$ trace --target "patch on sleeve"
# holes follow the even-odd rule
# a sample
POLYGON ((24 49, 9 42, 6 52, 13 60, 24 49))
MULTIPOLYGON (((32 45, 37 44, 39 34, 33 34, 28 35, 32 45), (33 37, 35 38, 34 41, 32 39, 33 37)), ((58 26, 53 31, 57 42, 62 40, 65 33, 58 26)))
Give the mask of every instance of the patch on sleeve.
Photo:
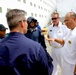
POLYGON ((71 40, 68 40, 68 43, 71 44, 72 43, 71 40))

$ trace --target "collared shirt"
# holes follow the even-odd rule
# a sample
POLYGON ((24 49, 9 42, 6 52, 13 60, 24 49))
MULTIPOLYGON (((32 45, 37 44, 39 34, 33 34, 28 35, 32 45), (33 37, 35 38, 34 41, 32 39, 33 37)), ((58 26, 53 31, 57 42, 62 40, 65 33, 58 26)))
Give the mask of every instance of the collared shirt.
MULTIPOLYGON (((58 26, 54 26, 53 24, 48 27, 48 35, 52 38, 56 38, 60 39, 64 38, 67 34, 68 33, 68 29, 64 24, 63 26, 61 22, 60 21, 58 26)), ((55 48, 58 48, 63 47, 58 43, 56 42, 52 43, 54 42, 50 42, 51 46, 55 48)))
POLYGON ((64 39, 65 43, 62 49, 62 56, 65 61, 71 64, 75 64, 76 60, 76 26, 72 31, 71 29, 69 33, 64 39))
MULTIPOLYGON (((35 42, 34 41, 29 39, 24 36, 25 35, 18 32, 11 32, 13 33, 9 33, 9 35, 0 42, 0 57, 4 59, 2 60, 6 61, 2 63, 2 61, 0 61, 0 70, 2 69, 1 66, 3 66, 3 65, 7 67, 7 66, 10 67, 10 66, 17 70, 17 72, 21 73, 20 74, 16 74, 17 75, 50 75, 50 72, 51 74, 53 69, 52 67, 52 63, 50 62, 49 61, 46 54, 45 50, 43 48, 39 43, 35 42)), ((6 74, 8 75, 12 75, 12 74, 6 74)), ((4 74, 2 75, 7 75, 5 74, 4 74)), ((10 70, 8 69, 7 69, 6 70, 10 70)), ((4 70, 3 72, 5 73, 4 70)), ((9 71, 7 72, 10 73, 9 71)), ((1 70, 0 72, 1 74, 1 70)), ((14 74, 13 75, 16 75, 14 74)))
POLYGON ((0 42, 3 38, 5 37, 0 37, 0 42))

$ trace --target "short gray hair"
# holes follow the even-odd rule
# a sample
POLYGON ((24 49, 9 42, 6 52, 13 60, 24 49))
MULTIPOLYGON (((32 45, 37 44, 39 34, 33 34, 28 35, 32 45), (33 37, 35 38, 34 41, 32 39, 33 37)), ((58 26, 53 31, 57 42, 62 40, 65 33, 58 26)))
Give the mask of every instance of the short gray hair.
POLYGON ((19 21, 24 20, 25 20, 25 16, 26 12, 23 10, 17 9, 13 9, 9 11, 6 13, 7 22, 10 30, 15 28, 19 25, 19 21))

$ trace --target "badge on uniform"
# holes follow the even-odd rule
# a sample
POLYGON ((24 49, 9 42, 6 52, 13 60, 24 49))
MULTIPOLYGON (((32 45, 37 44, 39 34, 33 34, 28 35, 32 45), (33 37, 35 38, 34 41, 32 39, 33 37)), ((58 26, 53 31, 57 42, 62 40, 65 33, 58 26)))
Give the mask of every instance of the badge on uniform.
POLYGON ((70 45, 72 43, 69 39, 68 42, 70 45))

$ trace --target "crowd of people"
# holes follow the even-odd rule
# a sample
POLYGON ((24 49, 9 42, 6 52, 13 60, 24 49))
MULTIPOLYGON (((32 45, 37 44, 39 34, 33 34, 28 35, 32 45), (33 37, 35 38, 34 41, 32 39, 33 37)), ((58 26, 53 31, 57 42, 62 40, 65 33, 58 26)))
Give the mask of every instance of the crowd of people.
POLYGON ((65 16, 64 21, 65 25, 63 25, 60 21, 59 13, 57 12, 53 12, 51 15, 52 25, 48 26, 47 33, 47 38, 45 38, 43 32, 42 34, 41 27, 40 28, 39 24, 38 20, 33 17, 28 17, 26 20, 26 12, 24 10, 18 9, 12 9, 6 13, 6 18, 8 26, 10 30, 10 34, 9 32, 8 36, 5 36, 7 28, 2 24, 0 24, 0 75, 58 75, 58 66, 60 66, 61 70, 61 75, 76 75, 76 39, 75 41, 76 35, 75 33, 76 29, 76 13, 72 12, 68 12, 65 16), (48 41, 50 46, 51 46, 50 51, 51 55, 47 52, 47 48, 45 40, 47 40, 48 41))

